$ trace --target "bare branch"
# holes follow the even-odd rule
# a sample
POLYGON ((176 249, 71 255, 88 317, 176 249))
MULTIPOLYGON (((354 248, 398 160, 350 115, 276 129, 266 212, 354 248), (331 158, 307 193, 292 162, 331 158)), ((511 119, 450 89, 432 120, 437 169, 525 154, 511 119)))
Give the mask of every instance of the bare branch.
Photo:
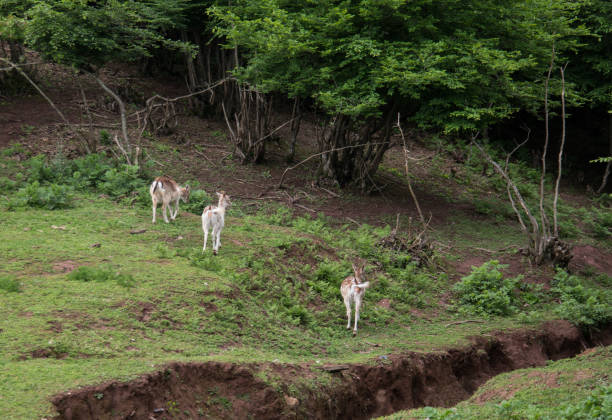
POLYGON ((385 144, 388 142, 384 142, 380 143, 364 143, 355 145, 351 145, 338 148, 334 148, 321 152, 314 154, 294 165, 285 169, 277 186, 277 188, 281 189, 286 173, 298 167, 316 157, 329 153, 346 149, 356 148, 365 146, 369 144, 375 145, 380 144, 385 144))
MULTIPOLYGON (((68 127, 73 127, 68 120, 61 111, 54 103, 42 90, 20 67, 7 59, 0 57, 0 60, 4 62, 12 68, 18 72, 29 82, 50 105, 56 112, 68 127)), ((88 153, 90 152, 90 150, 86 140, 77 130, 73 130, 78 137, 79 137, 88 153)))
POLYGON ((562 125, 561 142, 558 157, 558 170, 555 187, 553 202, 553 227, 554 237, 558 237, 558 225, 557 218, 558 214, 557 209, 560 182, 562 174, 562 159, 566 136, 566 126, 565 103, 565 70, 567 66, 567 63, 560 68, 562 85, 561 96, 562 125))
POLYGON ((397 126, 400 132, 403 144, 404 164, 405 173, 409 191, 417 209, 421 222, 425 227, 425 219, 421 210, 418 200, 414 191, 411 184, 409 171, 408 166, 408 151, 404 134, 401 126, 400 119, 400 114, 398 111, 397 118, 397 126))

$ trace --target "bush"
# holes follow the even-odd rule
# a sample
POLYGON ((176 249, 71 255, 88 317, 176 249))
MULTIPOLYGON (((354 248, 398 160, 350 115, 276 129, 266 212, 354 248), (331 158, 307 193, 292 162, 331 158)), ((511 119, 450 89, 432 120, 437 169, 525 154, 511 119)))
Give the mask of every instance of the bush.
POLYGON ((202 214, 203 210, 207 205, 214 204, 212 199, 210 195, 203 190, 196 189, 191 191, 189 203, 181 203, 181 209, 191 213, 198 214, 202 214))
POLYGON ((124 197, 143 188, 149 182, 140 177, 139 171, 139 167, 132 165, 123 164, 116 168, 112 168, 106 171, 104 175, 103 180, 99 187, 101 191, 114 198, 120 197, 124 197))
POLYGON ((70 182, 74 187, 80 190, 93 189, 97 188, 104 180, 104 176, 108 170, 109 170, 113 167, 104 156, 100 154, 90 154, 83 157, 73 160, 73 170, 74 168, 70 182))
POLYGON ((588 329, 607 324, 612 320, 612 292, 607 290, 600 290, 587 287, 581 283, 580 278, 570 274, 559 268, 553 280, 553 286, 550 290, 557 295, 560 301, 560 305, 555 310, 557 314, 575 325, 588 329))
POLYGON ((469 312, 479 315, 493 315, 506 316, 515 312, 519 302, 519 298, 517 290, 520 289, 522 276, 518 276, 514 278, 504 279, 500 270, 506 267, 495 260, 492 260, 479 267, 473 267, 471 274, 465 277, 453 287, 453 291, 455 292, 462 307, 469 312))
POLYGON ((13 199, 9 203, 8 207, 11 209, 22 207, 27 207, 42 208, 50 210, 70 208, 73 204, 72 188, 65 185, 52 184, 42 187, 38 181, 34 181, 18 191, 13 199))
POLYGON ((10 276, 4 275, 0 277, 0 290, 3 290, 7 292, 19 292, 21 291, 21 287, 19 282, 14 276, 10 276))
POLYGON ((601 239, 610 238, 612 235, 612 211, 605 207, 600 209, 592 206, 593 219, 589 224, 594 236, 601 239))

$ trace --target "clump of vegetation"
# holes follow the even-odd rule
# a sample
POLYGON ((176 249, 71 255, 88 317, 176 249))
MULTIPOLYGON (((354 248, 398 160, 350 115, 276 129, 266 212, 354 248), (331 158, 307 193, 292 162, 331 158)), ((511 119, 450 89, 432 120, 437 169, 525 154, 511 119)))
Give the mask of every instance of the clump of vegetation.
POLYGON ((612 292, 608 290, 585 286, 579 277, 569 274, 563 270, 559 269, 553 281, 553 286, 550 290, 560 299, 560 305, 554 310, 558 315, 578 326, 588 330, 609 323, 612 319, 612 292))
POLYGON ((14 198, 9 201, 8 208, 13 209, 23 207, 27 207, 42 208, 52 210, 69 208, 73 206, 73 190, 70 186, 55 184, 41 185, 38 181, 34 181, 19 189, 14 198))
MULTIPOLYGON (((574 404, 566 404, 550 409, 545 407, 529 404, 522 400, 513 400, 504 401, 497 405, 491 413, 486 413, 494 419, 515 420, 584 420, 606 419, 612 407, 612 385, 600 386, 595 389, 586 397, 574 404)), ((452 420, 475 419, 481 418, 482 413, 477 411, 426 407, 411 415, 410 418, 437 420, 452 420)), ((389 419, 402 418, 390 415, 389 419)))
POLYGON ((68 279, 73 281, 88 282, 101 282, 114 281, 120 286, 129 288, 135 286, 135 281, 132 275, 121 273, 116 273, 108 269, 98 267, 82 266, 68 274, 68 279))
POLYGON ((19 282, 14 276, 4 275, 0 277, 0 290, 3 290, 7 292, 11 292, 16 293, 21 291, 21 286, 19 282))
POLYGON ((491 315, 502 316, 506 316, 510 315, 516 311, 520 302, 519 293, 520 289, 524 287, 521 281, 523 276, 519 276, 512 278, 504 278, 501 270, 508 266, 500 264, 496 259, 485 263, 479 267, 473 267, 472 272, 453 287, 453 289, 457 296, 459 304, 461 309, 467 312, 479 315, 487 316, 491 315))

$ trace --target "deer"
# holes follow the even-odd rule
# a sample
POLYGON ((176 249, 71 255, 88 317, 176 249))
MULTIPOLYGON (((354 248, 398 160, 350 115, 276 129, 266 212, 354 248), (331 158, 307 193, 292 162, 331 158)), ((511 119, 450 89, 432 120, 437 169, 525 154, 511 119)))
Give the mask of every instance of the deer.
POLYGON ((150 193, 152 201, 152 213, 153 211, 152 223, 156 223, 156 211, 158 203, 162 202, 163 216, 165 222, 169 223, 167 215, 167 208, 170 207, 170 212, 171 220, 175 220, 179 210, 179 201, 182 200, 187 204, 189 201, 190 189, 189 185, 182 187, 177 184, 172 178, 165 176, 159 176, 161 177, 156 177, 150 187, 150 193), (173 202, 175 205, 174 212, 172 206, 173 202))
POLYGON ((366 289, 370 286, 370 282, 365 282, 364 274, 365 262, 359 267, 353 263, 352 266, 354 274, 345 278, 341 284, 340 290, 346 307, 348 321, 347 322, 347 330, 350 329, 351 323, 351 306, 354 302, 355 308, 355 316, 353 332, 353 336, 356 336, 360 310, 362 304, 362 300, 366 289))
POLYGON ((224 225, 224 219, 226 208, 231 206, 230 196, 221 191, 216 193, 219 198, 218 205, 216 206, 210 205, 204 208, 202 215, 202 225, 204 233, 203 254, 206 250, 206 247, 209 229, 212 227, 213 254, 217 255, 220 244, 220 235, 224 225))

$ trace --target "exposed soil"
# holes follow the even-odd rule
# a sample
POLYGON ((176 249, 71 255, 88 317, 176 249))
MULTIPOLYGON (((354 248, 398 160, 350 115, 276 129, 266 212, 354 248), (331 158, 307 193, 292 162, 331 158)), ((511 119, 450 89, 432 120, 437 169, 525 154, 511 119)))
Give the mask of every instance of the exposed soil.
MULTIPOLYGON (((55 420, 102 419, 222 418, 284 419, 304 418, 327 419, 363 419, 427 405, 449 407, 467 398, 484 382, 497 374, 516 369, 546 365, 546 361, 575 356, 591 344, 612 344, 612 326, 606 329, 590 342, 578 329, 563 320, 545 323, 541 331, 523 330, 473 338, 472 344, 466 347, 428 354, 411 353, 378 357, 370 363, 341 366, 331 376, 332 380, 320 382, 326 384, 314 389, 304 385, 308 381, 314 385, 316 375, 325 375, 314 365, 247 364, 243 365, 216 362, 198 363, 173 363, 155 373, 144 375, 130 382, 113 382, 64 393, 52 398, 59 414, 55 420), (278 382, 272 385, 263 381, 262 377, 277 378, 278 382)), ((541 379, 552 386, 557 378, 547 377, 541 379)))
POLYGON ((584 246, 575 246, 572 250, 573 257, 570 265, 570 269, 575 272, 583 271, 590 266, 612 277, 612 259, 609 254, 602 250, 589 245, 584 246))

